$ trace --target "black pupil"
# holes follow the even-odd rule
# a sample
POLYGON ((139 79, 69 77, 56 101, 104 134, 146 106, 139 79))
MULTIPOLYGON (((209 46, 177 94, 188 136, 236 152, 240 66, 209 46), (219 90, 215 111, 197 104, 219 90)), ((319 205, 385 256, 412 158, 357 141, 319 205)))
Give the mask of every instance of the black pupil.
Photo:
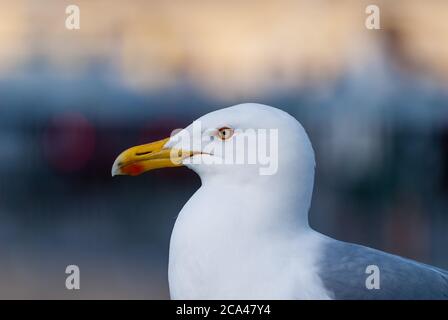
POLYGON ((219 130, 222 138, 225 139, 229 138, 231 133, 230 129, 226 128, 221 129, 219 130))

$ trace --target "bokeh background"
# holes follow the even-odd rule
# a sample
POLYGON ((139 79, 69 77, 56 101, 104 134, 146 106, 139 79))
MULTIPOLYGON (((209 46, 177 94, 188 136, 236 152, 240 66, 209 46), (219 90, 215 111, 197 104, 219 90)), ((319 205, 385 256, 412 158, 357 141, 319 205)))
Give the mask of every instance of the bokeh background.
POLYGON ((448 269, 448 0, 346 1, 258 1, 30 0, 0 0, 0 298, 145 298, 168 298, 167 270, 169 238, 177 213, 200 184, 199 178, 185 168, 156 171, 137 177, 110 177, 112 161, 125 148, 166 136, 175 128, 180 128, 206 112, 242 102, 259 102, 283 108, 300 120, 310 135, 317 155, 317 177, 310 220, 314 228, 335 238, 367 245, 448 269), (81 291, 65 290, 65 266, 75 264, 81 268, 81 291), (81 12, 81 30, 67 30, 65 8, 71 4, 79 5, 81 12), (365 7, 370 4, 379 5, 381 30, 367 30, 365 7))

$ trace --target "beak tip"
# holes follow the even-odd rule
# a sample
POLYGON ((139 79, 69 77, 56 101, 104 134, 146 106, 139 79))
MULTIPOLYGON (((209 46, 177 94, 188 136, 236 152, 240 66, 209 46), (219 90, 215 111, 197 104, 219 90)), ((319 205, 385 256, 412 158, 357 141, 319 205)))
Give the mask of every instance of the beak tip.
POLYGON ((165 147, 169 139, 169 138, 168 138, 146 144, 129 148, 121 153, 115 160, 111 169, 111 176, 123 175, 136 176, 148 171, 155 169, 173 166, 173 162, 171 159, 171 149, 165 147))
POLYGON ((113 177, 121 174, 121 171, 119 166, 118 163, 117 158, 113 164, 112 168, 111 169, 111 176, 113 177))

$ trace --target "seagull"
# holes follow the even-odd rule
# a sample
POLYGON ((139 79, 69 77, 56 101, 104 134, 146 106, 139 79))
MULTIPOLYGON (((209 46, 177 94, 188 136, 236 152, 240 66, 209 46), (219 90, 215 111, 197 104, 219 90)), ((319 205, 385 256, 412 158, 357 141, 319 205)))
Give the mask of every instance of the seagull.
POLYGON ((402 299, 448 299, 448 271, 364 246, 335 240, 312 229, 308 223, 308 212, 310 208, 314 182, 315 160, 314 152, 306 131, 296 119, 280 109, 255 103, 245 103, 211 112, 201 117, 185 128, 163 140, 130 148, 119 155, 113 164, 112 175, 137 175, 157 168, 186 166, 198 174, 202 185, 187 202, 178 215, 171 235, 168 272, 170 295, 172 299, 402 299), (269 142, 269 154, 272 170, 267 170, 268 162, 241 157, 263 145, 260 140, 269 142), (245 135, 247 144, 237 143, 245 135), (245 161, 229 161, 239 156, 245 161), (232 157, 227 157, 228 150, 233 150, 232 157))

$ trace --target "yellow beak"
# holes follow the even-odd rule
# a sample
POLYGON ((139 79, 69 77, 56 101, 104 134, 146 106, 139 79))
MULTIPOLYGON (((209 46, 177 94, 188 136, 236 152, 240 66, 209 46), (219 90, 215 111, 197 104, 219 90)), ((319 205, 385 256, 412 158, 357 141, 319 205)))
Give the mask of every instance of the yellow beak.
POLYGON ((137 146, 128 149, 122 152, 116 159, 112 167, 112 176, 119 175, 128 175, 135 176, 150 170, 167 167, 175 167, 182 166, 182 160, 187 157, 191 156, 191 152, 183 152, 180 150, 176 150, 164 147, 164 146, 170 138, 166 138, 155 142, 137 146))

